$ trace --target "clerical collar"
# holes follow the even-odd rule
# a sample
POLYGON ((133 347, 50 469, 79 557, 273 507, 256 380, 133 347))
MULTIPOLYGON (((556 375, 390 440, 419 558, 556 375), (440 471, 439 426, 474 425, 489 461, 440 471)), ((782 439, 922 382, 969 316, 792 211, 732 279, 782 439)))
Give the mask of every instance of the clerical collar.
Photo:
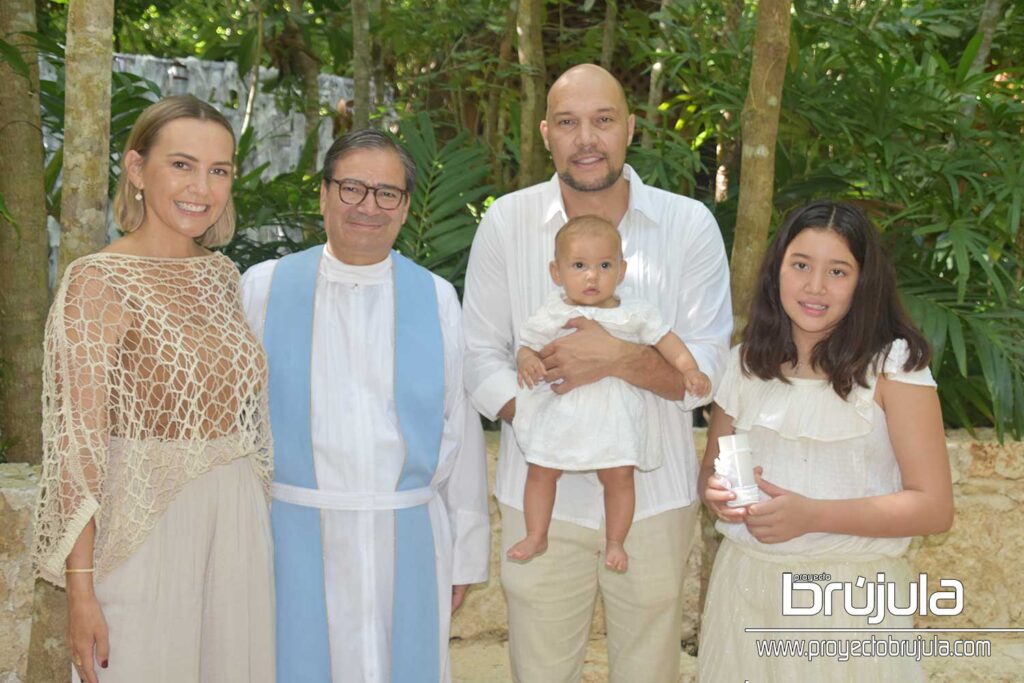
POLYGON ((383 260, 377 263, 362 266, 346 264, 338 259, 332 254, 329 245, 324 250, 320 268, 320 276, 328 280, 347 283, 364 285, 381 284, 391 281, 392 259, 390 254, 383 260))

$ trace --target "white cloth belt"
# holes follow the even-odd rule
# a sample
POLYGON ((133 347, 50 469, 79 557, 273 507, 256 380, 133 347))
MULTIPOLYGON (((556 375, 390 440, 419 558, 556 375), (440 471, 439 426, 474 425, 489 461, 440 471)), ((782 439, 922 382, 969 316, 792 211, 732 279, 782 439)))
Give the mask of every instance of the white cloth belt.
POLYGON ((414 507, 428 503, 437 494, 436 487, 426 487, 401 491, 361 493, 347 492, 334 492, 295 486, 273 482, 271 488, 272 498, 283 502, 308 507, 332 510, 394 510, 414 507))

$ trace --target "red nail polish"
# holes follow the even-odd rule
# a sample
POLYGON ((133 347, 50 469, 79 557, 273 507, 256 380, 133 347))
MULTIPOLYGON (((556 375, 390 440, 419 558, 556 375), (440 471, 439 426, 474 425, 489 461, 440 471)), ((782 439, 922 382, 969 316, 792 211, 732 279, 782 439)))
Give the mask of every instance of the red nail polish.
POLYGON ((108 668, 108 660, 103 660, 100 664, 103 669, 108 668))

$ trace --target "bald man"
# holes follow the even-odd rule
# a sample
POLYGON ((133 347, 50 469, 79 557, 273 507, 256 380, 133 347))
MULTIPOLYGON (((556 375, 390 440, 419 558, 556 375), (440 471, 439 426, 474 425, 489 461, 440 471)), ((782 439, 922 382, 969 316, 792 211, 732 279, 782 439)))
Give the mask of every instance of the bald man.
MULTIPOLYGON (((700 202, 647 186, 624 161, 636 126, 620 83, 603 68, 587 64, 568 69, 550 88, 541 132, 557 173, 548 181, 499 198, 485 214, 472 245, 465 291, 466 383, 474 406, 486 417, 502 420, 502 438, 495 488, 501 511, 503 552, 524 535, 523 496, 527 465, 511 430, 517 385, 515 359, 521 325, 555 287, 546 268, 554 255, 554 234, 569 218, 593 213, 618 226, 628 267, 623 285, 656 306, 715 384, 724 367, 732 325, 727 263, 720 231, 712 215, 700 202)), ((564 473, 559 482, 547 551, 522 564, 502 557, 501 577, 509 608, 510 653, 514 680, 524 683, 579 681, 597 592, 605 602, 611 682, 660 683, 677 681, 680 656, 683 572, 696 529, 698 460, 693 446, 691 410, 708 401, 686 395, 681 375, 652 348, 615 339, 590 319, 578 318, 568 324, 573 328, 542 351, 548 382, 556 382, 559 394, 607 377, 617 377, 646 390, 648 427, 663 452, 663 466, 653 471, 636 473, 636 512, 625 546, 630 559, 628 571, 621 574, 604 567, 603 491, 595 473, 564 473)))

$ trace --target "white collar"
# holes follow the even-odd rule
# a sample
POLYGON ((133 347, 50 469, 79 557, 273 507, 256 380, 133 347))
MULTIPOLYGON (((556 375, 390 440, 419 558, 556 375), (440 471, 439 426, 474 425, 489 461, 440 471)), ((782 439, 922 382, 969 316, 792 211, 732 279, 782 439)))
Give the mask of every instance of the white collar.
POLYGON ((386 258, 379 262, 367 265, 353 265, 344 263, 332 254, 328 244, 324 250, 320 265, 320 275, 327 280, 352 284, 370 285, 391 282, 392 259, 390 251, 386 258))
MULTIPOLYGON (((635 210, 652 220, 655 213, 652 208, 651 193, 638 174, 630 165, 624 163, 623 174, 629 186, 629 202, 627 208, 626 215, 635 210)), ((559 178, 556 172, 545 185, 543 193, 546 208, 544 214, 544 222, 547 223, 556 218, 563 224, 569 220, 564 205, 559 178)))

